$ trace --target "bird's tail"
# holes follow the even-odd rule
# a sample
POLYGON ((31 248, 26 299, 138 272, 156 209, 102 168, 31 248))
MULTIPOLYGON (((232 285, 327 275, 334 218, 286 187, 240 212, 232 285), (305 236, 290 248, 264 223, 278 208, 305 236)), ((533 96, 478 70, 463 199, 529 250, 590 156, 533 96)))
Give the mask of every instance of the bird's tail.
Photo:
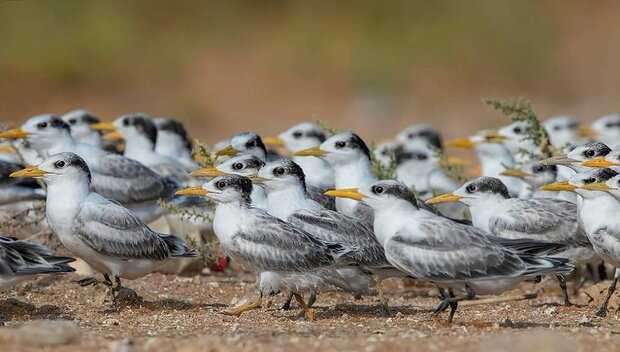
POLYGON ((523 276, 535 276, 549 273, 568 274, 574 270, 574 266, 569 263, 569 259, 565 258, 551 257, 544 257, 528 255, 521 255, 520 258, 527 264, 526 270, 523 274, 523 276))
POLYGON ((170 251, 172 257, 197 257, 197 252, 193 249, 187 246, 187 244, 180 238, 173 235, 160 235, 167 245, 170 251))
POLYGON ((567 246, 565 244, 542 241, 538 241, 529 239, 510 239, 498 238, 497 241, 505 247, 517 253, 535 256, 551 256, 566 250, 567 246))
POLYGON ((29 275, 51 273, 74 272, 75 270, 67 264, 76 260, 70 257, 58 256, 53 255, 49 249, 43 245, 2 236, 0 236, 0 244, 6 256, 6 260, 12 271, 17 275, 29 275))

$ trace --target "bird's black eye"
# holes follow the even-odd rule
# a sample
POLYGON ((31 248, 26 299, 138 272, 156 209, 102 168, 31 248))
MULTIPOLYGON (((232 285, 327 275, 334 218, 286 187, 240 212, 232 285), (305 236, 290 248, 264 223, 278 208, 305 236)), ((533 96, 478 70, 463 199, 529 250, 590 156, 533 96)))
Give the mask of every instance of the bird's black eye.
POLYGON ((252 148, 256 146, 256 141, 254 140, 252 140, 248 142, 247 141, 246 146, 248 148, 252 148))
POLYGON ((129 126, 129 119, 126 119, 126 118, 122 120, 123 127, 124 126, 129 126))
POLYGON ((274 169, 273 172, 274 175, 279 176, 284 175, 285 171, 286 170, 282 167, 278 167, 274 169))
POLYGON ((335 147, 339 149, 341 149, 345 147, 346 146, 346 142, 342 141, 338 141, 335 143, 335 147))
POLYGON ((562 129, 561 126, 557 126, 557 125, 553 127, 553 130, 556 131, 560 131, 562 129))
POLYGON ((583 179, 584 184, 590 184, 595 182, 595 179, 593 178, 588 178, 584 180, 583 179))
POLYGON ((386 156, 390 155, 389 154, 387 150, 383 150, 381 153, 381 155, 386 156))
POLYGON ((417 136, 413 133, 409 133, 407 137, 409 139, 413 139, 417 136))
POLYGON ((69 119, 69 124, 74 125, 77 123, 77 120, 72 118, 73 119, 69 119))
POLYGON ((232 165, 233 170, 241 170, 243 168, 243 164, 237 162, 232 165))
POLYGON ((222 181, 218 181, 216 184, 216 187, 221 190, 225 188, 226 186, 226 182, 222 181))
POLYGON ((296 139, 300 139, 303 135, 303 133, 299 131, 295 131, 293 134, 293 137, 296 139))
POLYGON ((372 192, 376 194, 380 194, 384 192, 384 188, 381 186, 373 186, 372 188, 372 192))
POLYGON ((513 133, 520 134, 522 133, 522 128, 520 127, 514 127, 513 131, 515 132, 513 133))
POLYGON ((583 152, 583 154, 584 156, 589 158, 594 157, 595 153, 593 150, 587 150, 583 152))
POLYGON ((45 129, 48 125, 48 123, 46 122, 41 122, 37 124, 37 128, 40 129, 45 129))
POLYGON ((473 184, 471 184, 466 187, 466 191, 469 193, 473 193, 477 191, 477 186, 473 184))
POLYGON ((429 157, 425 154, 417 154, 416 158, 421 161, 429 159, 427 158, 429 157))
POLYGON ((534 166, 532 170, 533 170, 534 173, 538 173, 543 171, 543 167, 539 165, 535 166, 534 166))
POLYGON ((60 169, 64 167, 65 167, 66 163, 62 160, 59 160, 54 163, 55 168, 60 169))

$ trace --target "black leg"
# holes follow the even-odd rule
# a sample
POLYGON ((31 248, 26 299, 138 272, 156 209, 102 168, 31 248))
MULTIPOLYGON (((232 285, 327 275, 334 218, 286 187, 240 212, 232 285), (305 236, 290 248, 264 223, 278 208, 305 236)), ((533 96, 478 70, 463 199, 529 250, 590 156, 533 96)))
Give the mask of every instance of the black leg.
POLYGON ((281 309, 284 310, 288 310, 291 308, 291 304, 293 297, 293 292, 289 292, 285 303, 282 305, 281 309))
POLYGON ((570 306, 572 305, 570 301, 569 296, 567 289, 566 281, 564 275, 560 274, 557 274, 556 276, 558 280, 562 291, 564 303, 565 306, 570 306))
POLYGON ((614 277, 614 279, 608 289, 608 292, 606 297, 603 303, 595 314, 600 317, 605 317, 607 314, 607 308, 611 297, 615 291, 616 287, 620 274, 620 270, 618 269, 617 268, 614 277))
MULTIPOLYGON (((449 303, 450 305, 451 310, 449 316, 448 322, 451 323, 452 323, 454 315, 458 307, 458 300, 454 300, 449 303)), ((449 296, 451 299, 455 299, 455 296, 451 288, 448 291, 449 296)))
POLYGON ((75 281, 75 282, 82 287, 91 286, 97 285, 99 282, 95 277, 89 277, 78 280, 75 281))
POLYGON ((309 297, 307 302, 307 306, 308 308, 312 308, 312 307, 316 301, 317 296, 316 292, 312 292, 309 297))

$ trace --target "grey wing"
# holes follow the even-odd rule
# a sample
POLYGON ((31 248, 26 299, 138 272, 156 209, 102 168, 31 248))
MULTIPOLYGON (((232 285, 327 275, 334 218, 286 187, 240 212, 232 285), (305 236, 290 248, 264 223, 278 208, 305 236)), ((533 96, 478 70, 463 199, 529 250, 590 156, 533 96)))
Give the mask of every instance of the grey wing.
POLYGON ((528 238, 568 244, 590 245, 578 221, 577 206, 573 203, 561 200, 540 198, 542 199, 531 199, 526 201, 517 199, 513 199, 509 210, 503 215, 491 217, 489 221, 489 230, 497 236, 507 238, 528 238))
POLYGON ((597 253, 605 258, 620 258, 620 233, 605 227, 604 228, 600 228, 594 231, 589 236, 594 244, 595 249, 597 253))
POLYGON ((48 273, 68 272, 75 271, 67 264, 75 260, 69 257, 54 256, 47 247, 36 243, 9 238, 0 236, 0 275, 30 275, 48 273))
POLYGON ((374 210, 368 205, 362 202, 358 202, 353 211, 353 217, 363 222, 364 225, 371 228, 374 226, 374 210))
POLYGON ((137 203, 156 200, 166 195, 167 188, 165 183, 161 176, 142 164, 134 160, 121 156, 112 154, 108 154, 100 159, 100 163, 97 167, 92 169, 93 178, 92 183, 96 192, 102 194, 104 197, 118 201, 124 204, 137 203))
POLYGON ((237 256, 263 270, 276 271, 306 271, 334 264, 334 259, 328 244, 324 243, 290 224, 275 218, 263 215, 258 217, 258 220, 246 229, 243 229, 233 237, 232 244, 227 250, 233 255, 237 256))
POLYGON ((164 238, 149 228, 133 213, 119 204, 112 202, 93 194, 84 203, 77 217, 73 227, 74 234, 87 245, 97 252, 103 255, 125 259, 143 259, 162 260, 171 256, 170 250, 164 238))
POLYGON ((383 266, 388 265, 382 245, 378 242, 372 230, 362 222, 356 219, 335 211, 327 210, 302 210, 292 214, 287 220, 288 222, 322 240, 337 243, 350 247, 349 256, 355 263, 366 266, 383 266))
POLYGON ((317 187, 311 186, 307 186, 307 191, 309 198, 315 201, 325 208, 331 210, 336 210, 336 203, 334 197, 326 196, 323 190, 317 187))
POLYGON ((429 221, 420 226, 421 233, 412 234, 409 229, 403 229, 385 243, 386 255, 392 264, 415 277, 436 281, 467 280, 481 278, 487 279, 495 277, 518 276, 525 270, 525 266, 521 259, 515 254, 491 243, 475 228, 457 224, 450 224, 446 221, 429 221))

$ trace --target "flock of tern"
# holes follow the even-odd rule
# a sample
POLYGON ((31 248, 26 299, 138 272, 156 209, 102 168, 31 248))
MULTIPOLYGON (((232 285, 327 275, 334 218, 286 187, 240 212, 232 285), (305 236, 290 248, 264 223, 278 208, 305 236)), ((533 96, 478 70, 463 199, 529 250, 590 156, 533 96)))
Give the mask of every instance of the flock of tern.
MULTIPOLYGON (((282 292, 289 293, 284 309, 295 299, 307 320, 316 317, 312 307, 320 291, 335 288, 358 297, 377 290, 382 308, 389 312, 388 301, 383 297, 381 279, 405 277, 437 286, 441 296, 435 313, 449 309, 451 322, 460 301, 509 290, 525 280, 535 281, 546 275, 559 281, 565 305, 571 304, 566 282, 573 270, 602 261, 620 268, 620 204, 620 115, 603 116, 588 127, 565 115, 542 122, 555 155, 545 155, 531 135, 534 127, 527 121, 517 121, 497 129, 475 132, 472 136, 444 142, 438 131, 426 124, 412 125, 372 150, 360 136, 352 131, 330 132, 317 123, 305 122, 293 126, 272 138, 245 131, 212 146, 212 164, 199 166, 192 154, 192 142, 181 122, 171 118, 154 118, 142 113, 127 114, 111 122, 102 122, 86 110, 76 110, 60 116, 48 114, 31 117, 18 128, 0 132, 0 212, 9 213, 32 205, 32 201, 45 200, 45 222, 71 256, 82 260, 104 279, 83 278, 80 285, 103 284, 108 287, 107 302, 113 305, 122 286, 121 279, 135 279, 157 271, 171 262, 197 255, 182 235, 187 228, 213 232, 227 255, 257 272, 258 299, 223 311, 234 316, 261 307, 264 298, 282 292), (480 163, 479 176, 462 183, 448 173, 442 163, 458 163, 458 159, 443 157, 447 148, 474 149, 480 163), (178 207, 192 206, 211 214, 208 221, 195 221, 161 206, 162 199, 178 207), (162 218, 168 223, 171 234, 156 232, 147 225, 162 218), (393 179, 378 179, 375 168, 392 169, 393 179)), ((0 235, 0 289, 40 274, 72 272, 72 257, 56 256, 41 244, 0 235)), ((620 274, 618 270, 597 315, 603 316, 620 274)))

